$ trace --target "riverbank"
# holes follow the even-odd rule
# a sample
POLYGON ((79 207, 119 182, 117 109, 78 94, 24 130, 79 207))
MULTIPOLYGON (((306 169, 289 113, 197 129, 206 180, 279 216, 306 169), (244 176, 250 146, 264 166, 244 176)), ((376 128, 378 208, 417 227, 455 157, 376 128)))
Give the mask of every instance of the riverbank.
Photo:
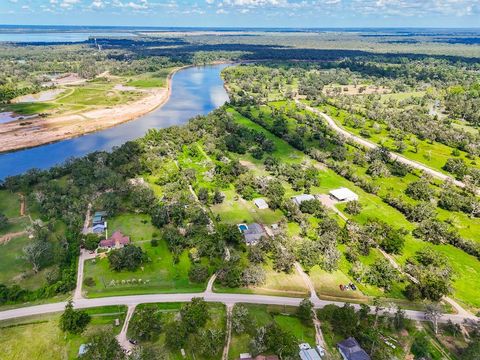
POLYGON ((38 117, 26 120, 21 120, 0 124, 0 152, 8 152, 37 146, 72 138, 116 126, 122 123, 134 120, 164 105, 170 99, 172 79, 176 72, 189 66, 185 66, 173 69, 167 77, 167 83, 166 88, 145 89, 139 90, 146 94, 140 100, 113 107, 98 108, 79 113, 61 115, 49 117, 38 117))

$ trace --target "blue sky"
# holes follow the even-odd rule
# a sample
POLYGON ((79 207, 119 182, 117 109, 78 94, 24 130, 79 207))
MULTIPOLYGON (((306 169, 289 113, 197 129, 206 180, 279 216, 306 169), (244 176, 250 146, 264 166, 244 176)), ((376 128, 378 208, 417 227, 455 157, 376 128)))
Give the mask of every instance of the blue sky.
POLYGON ((417 27, 480 27, 480 0, 195 0, 18 0, 0 0, 0 24, 82 25, 171 26, 293 27, 396 27, 400 26, 417 27))

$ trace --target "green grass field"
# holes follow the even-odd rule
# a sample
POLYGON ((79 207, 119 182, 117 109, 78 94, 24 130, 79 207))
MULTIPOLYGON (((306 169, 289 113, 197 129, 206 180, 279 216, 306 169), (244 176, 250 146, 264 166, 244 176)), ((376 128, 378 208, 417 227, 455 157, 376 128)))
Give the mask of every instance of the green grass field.
POLYGON ((136 87, 141 88, 152 88, 167 87, 167 78, 173 69, 174 68, 167 68, 155 73, 148 73, 140 75, 128 80, 127 85, 136 87))
POLYGON ((130 236, 130 240, 133 242, 142 241, 149 241, 153 239, 159 237, 159 231, 151 223, 151 216, 144 214, 122 214, 108 219, 107 222, 110 235, 115 231, 119 230, 124 234, 130 236))
MULTIPOLYGON (((90 314, 92 319, 85 332, 81 335, 66 335, 59 329, 58 322, 60 314, 58 314, 16 319, 16 320, 0 322, 0 341, 2 345, 2 350, 0 353, 0 359, 5 360, 9 360, 13 359, 18 360, 56 360, 77 359, 78 350, 80 345, 85 342, 88 334, 103 328, 113 326, 115 320, 117 317, 122 325, 126 312, 126 308, 122 306, 110 306, 108 307, 96 308, 85 310, 90 314)), ((121 326, 112 328, 115 335, 121 331, 121 326)))
POLYGON ((26 103, 10 104, 5 107, 5 111, 11 111, 20 115, 24 115, 26 116, 36 114, 43 113, 55 108, 55 104, 48 103, 26 103))
POLYGON ((14 218, 20 216, 20 198, 18 195, 6 190, 0 190, 0 213, 5 215, 8 218, 14 218))
POLYGON ((179 262, 175 264, 172 255, 168 249, 165 241, 160 239, 158 247, 152 247, 150 243, 142 243, 140 246, 145 250, 151 261, 142 268, 134 272, 127 271, 117 272, 110 270, 107 258, 90 260, 85 263, 85 270, 84 277, 92 277, 96 283, 94 287, 83 286, 88 297, 97 297, 121 295, 156 293, 195 292, 202 292, 205 288, 206 284, 199 284, 189 283, 188 274, 191 264, 188 255, 186 251, 181 254, 179 262), (112 285, 112 280, 118 281, 117 285, 112 285), (138 284, 138 278, 142 280, 142 284, 138 284))

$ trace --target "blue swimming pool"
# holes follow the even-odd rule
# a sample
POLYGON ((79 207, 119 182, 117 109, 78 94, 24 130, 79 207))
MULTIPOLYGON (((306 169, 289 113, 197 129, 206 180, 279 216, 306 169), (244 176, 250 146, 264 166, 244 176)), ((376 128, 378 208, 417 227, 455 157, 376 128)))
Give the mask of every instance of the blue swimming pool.
POLYGON ((248 226, 245 224, 239 224, 238 227, 241 232, 245 232, 244 231, 248 230, 248 226))

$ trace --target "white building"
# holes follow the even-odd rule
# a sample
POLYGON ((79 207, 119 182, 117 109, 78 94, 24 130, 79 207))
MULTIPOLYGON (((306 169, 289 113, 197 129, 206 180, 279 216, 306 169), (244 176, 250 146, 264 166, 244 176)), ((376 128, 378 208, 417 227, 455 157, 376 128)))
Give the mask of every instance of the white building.
POLYGON ((268 209, 269 207, 267 203, 264 199, 260 198, 256 198, 258 199, 254 199, 254 203, 257 207, 258 208, 262 210, 264 209, 268 209))
POLYGON ((311 348, 311 346, 307 343, 303 343, 299 345, 300 350, 299 352, 299 356, 301 360, 322 360, 322 356, 320 354, 317 350, 318 349, 311 348))
POLYGON ((299 195, 292 197, 292 200, 299 206, 302 202, 312 200, 316 199, 315 198, 313 195, 307 194, 301 194, 303 195, 299 195))
POLYGON ((334 198, 336 200, 341 202, 358 201, 358 195, 353 192, 347 188, 338 188, 340 189, 336 189, 329 192, 330 196, 334 198))

